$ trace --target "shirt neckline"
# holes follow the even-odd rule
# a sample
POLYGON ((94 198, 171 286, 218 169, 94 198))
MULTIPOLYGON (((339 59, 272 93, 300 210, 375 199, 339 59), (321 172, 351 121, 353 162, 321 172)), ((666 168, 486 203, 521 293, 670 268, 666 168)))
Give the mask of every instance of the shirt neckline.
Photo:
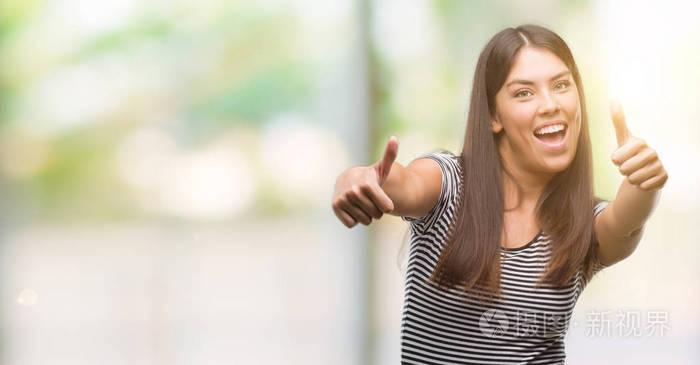
POLYGON ((503 251, 511 252, 515 251, 519 251, 527 248, 528 247, 532 246, 543 233, 543 229, 540 229, 533 239, 524 245, 519 247, 507 248, 500 246, 503 251))

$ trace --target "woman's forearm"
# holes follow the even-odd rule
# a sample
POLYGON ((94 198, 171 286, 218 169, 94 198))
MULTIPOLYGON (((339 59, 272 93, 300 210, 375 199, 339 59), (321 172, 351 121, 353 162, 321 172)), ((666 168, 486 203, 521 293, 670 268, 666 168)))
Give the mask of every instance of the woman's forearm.
POLYGON ((621 184, 614 200, 610 203, 612 211, 612 216, 615 223, 610 228, 616 237, 629 237, 640 231, 656 206, 660 196, 660 190, 643 190, 632 184, 625 178, 621 184))
POLYGON ((611 103, 611 113, 618 144, 618 148, 611 157, 614 164, 618 166, 620 173, 625 177, 618 190, 616 197, 610 204, 596 219, 594 225, 595 232, 599 245, 599 261, 605 265, 610 265, 623 259, 632 253, 640 241, 645 223, 654 209, 660 196, 660 190, 669 178, 655 150, 649 147, 643 139, 632 136, 627 128, 623 112, 619 103, 611 103))

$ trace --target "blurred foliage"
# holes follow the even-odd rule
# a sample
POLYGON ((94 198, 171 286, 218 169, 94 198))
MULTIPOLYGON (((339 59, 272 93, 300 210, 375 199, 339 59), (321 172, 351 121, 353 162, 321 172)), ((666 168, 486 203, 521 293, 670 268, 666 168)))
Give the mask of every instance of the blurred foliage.
POLYGON ((257 74, 251 75, 238 84, 230 85, 229 89, 223 90, 213 95, 208 95, 190 108, 188 114, 192 117, 199 120, 219 121, 221 117, 232 117, 232 121, 245 121, 249 123, 258 124, 273 116, 281 110, 300 109, 308 109, 310 105, 311 91, 310 77, 303 66, 292 64, 283 64, 263 70, 257 74))
MULTIPOLYGON (((17 63, 29 49, 17 44, 19 39, 28 40, 37 29, 47 30, 49 3, 40 1, 2 1, 0 5, 0 58, 7 67, 0 74, 0 121, 12 127, 2 132, 8 133, 17 128, 37 135, 52 155, 41 169, 31 176, 16 176, 2 174, 11 204, 27 211, 23 215, 31 218, 60 220, 137 218, 148 215, 135 192, 123 181, 115 167, 115 154, 120 144, 132 131, 163 118, 168 122, 158 124, 174 137, 182 151, 203 146, 235 125, 261 126, 280 112, 310 109, 314 90, 312 69, 315 65, 288 39, 294 39, 299 27, 292 8, 268 9, 250 4, 227 4, 208 21, 182 26, 191 22, 189 10, 210 11, 207 4, 173 4, 173 8, 164 13, 154 12, 150 4, 137 5, 124 25, 95 34, 74 34, 83 41, 64 54, 40 54, 53 48, 39 49, 37 57, 48 57, 41 69, 28 69, 17 63), (114 110, 88 121, 56 131, 38 130, 35 122, 27 123, 23 108, 35 108, 27 92, 60 70, 105 56, 115 57, 124 65, 132 60, 135 48, 143 44, 153 44, 149 51, 153 62, 170 74, 165 94, 153 96, 144 93, 136 85, 114 110), (163 100, 167 103, 162 111, 163 100)), ((272 202, 268 212, 280 206, 276 199, 267 196, 260 201, 272 202)), ((18 160, 17 152, 5 151, 5 159, 18 160)))

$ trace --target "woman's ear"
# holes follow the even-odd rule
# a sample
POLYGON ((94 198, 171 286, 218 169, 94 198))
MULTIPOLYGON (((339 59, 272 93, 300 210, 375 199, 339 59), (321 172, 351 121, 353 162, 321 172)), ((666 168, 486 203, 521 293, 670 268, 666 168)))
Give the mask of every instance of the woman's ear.
POLYGON ((503 130, 503 127, 501 123, 496 119, 492 119, 491 122, 491 128, 493 132, 493 133, 498 134, 503 130))

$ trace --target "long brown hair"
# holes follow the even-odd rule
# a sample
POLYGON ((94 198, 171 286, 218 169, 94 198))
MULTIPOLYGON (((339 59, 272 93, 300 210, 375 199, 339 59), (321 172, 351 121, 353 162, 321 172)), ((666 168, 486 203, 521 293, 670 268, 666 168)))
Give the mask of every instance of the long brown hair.
POLYGON ((597 247, 593 230, 593 207, 598 200, 593 195, 592 155, 584 93, 579 72, 570 50, 562 38, 550 30, 536 25, 523 25, 516 28, 508 28, 496 34, 480 53, 474 77, 464 143, 460 158, 463 176, 457 207, 447 235, 445 247, 430 279, 440 287, 463 286, 463 290, 473 289, 479 298, 501 297, 500 278, 500 242, 504 223, 503 173, 502 161, 497 148, 496 138, 491 129, 491 116, 495 114, 495 96, 504 83, 520 49, 527 45, 549 50, 563 61, 571 72, 579 93, 581 113, 581 126, 576 153, 570 165, 554 177, 545 187, 537 202, 535 210, 537 222, 550 239, 552 245, 551 258, 544 274, 537 284, 549 283, 558 286, 565 286, 583 264, 582 273, 587 280, 591 279, 597 247))

